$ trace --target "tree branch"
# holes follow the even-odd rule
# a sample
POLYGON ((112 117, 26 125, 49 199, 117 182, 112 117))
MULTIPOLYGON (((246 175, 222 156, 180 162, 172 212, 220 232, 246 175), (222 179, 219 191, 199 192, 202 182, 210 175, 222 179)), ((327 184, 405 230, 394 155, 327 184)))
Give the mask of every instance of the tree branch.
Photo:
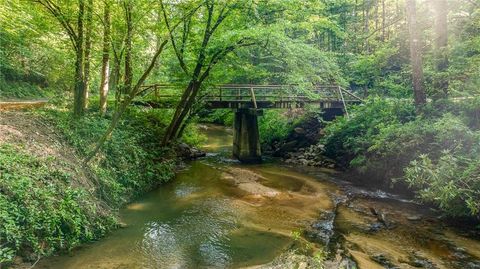
POLYGON ((74 49, 76 50, 78 49, 77 42, 78 37, 77 34, 72 26, 69 21, 64 18, 66 17, 63 13, 59 6, 49 0, 35 0, 33 1, 43 6, 54 16, 64 29, 67 33, 74 49))
POLYGON ((228 46, 222 50, 217 51, 212 57, 205 71, 202 75, 199 82, 203 82, 208 76, 212 68, 229 53, 234 51, 236 48, 251 46, 256 44, 255 42, 245 43, 246 38, 243 38, 236 42, 235 44, 228 46))
POLYGON ((183 54, 184 53, 180 53, 177 47, 174 36, 173 35, 172 29, 171 29, 167 14, 166 15, 166 10, 165 8, 162 0, 160 0, 160 4, 162 9, 163 16, 165 21, 165 24, 169 33, 170 38, 174 51, 179 62, 180 66, 184 72, 188 75, 188 69, 184 61, 183 54))

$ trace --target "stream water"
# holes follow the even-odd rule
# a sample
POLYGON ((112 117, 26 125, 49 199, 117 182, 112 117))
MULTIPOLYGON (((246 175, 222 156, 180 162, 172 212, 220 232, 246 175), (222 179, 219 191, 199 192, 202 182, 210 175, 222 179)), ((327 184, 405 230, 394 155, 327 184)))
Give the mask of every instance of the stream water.
POLYGON ((208 139, 203 147, 208 153, 206 158, 189 163, 186 168, 178 173, 175 180, 144 196, 120 211, 120 219, 128 226, 114 232, 100 241, 75 250, 66 255, 45 259, 38 264, 37 268, 236 268, 267 264, 292 249, 296 242, 292 232, 302 231, 303 237, 319 248, 331 249, 329 267, 336 268, 344 258, 355 262, 357 267, 364 269, 385 268, 480 268, 480 242, 471 235, 460 232, 443 224, 432 211, 420 205, 372 188, 355 186, 341 179, 346 175, 331 170, 312 168, 290 167, 273 161, 258 165, 242 165, 229 158, 232 140, 231 131, 219 126, 204 126, 208 139))

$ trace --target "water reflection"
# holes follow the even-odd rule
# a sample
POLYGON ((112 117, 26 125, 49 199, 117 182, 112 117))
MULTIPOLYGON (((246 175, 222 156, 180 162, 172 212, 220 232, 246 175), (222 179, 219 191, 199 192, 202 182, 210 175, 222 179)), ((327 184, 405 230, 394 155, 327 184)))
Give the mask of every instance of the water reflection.
POLYGON ((318 222, 321 214, 326 212, 334 216, 328 226, 317 225, 329 229, 335 226, 335 233, 343 238, 346 252, 358 262, 360 268, 384 268, 378 262, 374 261, 375 257, 383 257, 399 268, 411 268, 410 263, 418 261, 435 264, 436 268, 475 268, 480 254, 480 243, 443 228, 427 210, 413 203, 406 203, 396 197, 383 192, 369 191, 331 182, 336 173, 329 170, 306 168, 302 170, 271 163, 244 166, 230 160, 232 137, 219 126, 207 129, 209 140, 205 149, 222 153, 189 164, 188 168, 178 173, 175 180, 146 195, 120 211, 121 220, 127 224, 127 228, 120 229, 98 242, 73 251, 71 255, 50 258, 40 262, 37 268, 129 268, 237 268, 269 263, 292 246, 291 231, 312 227, 312 223, 318 222), (371 208, 393 225, 388 228, 378 224, 378 217, 371 213, 371 208), (360 198, 348 199, 346 194, 360 198), (457 254, 467 258, 457 258, 457 254), (465 251, 459 251, 457 245, 465 251))

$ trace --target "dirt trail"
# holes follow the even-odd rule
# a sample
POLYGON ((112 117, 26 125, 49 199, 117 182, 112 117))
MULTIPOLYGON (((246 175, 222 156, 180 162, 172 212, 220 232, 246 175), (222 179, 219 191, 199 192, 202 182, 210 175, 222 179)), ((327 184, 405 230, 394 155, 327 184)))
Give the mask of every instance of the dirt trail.
POLYGON ((35 108, 41 107, 47 104, 49 100, 45 99, 41 99, 37 100, 29 100, 19 101, 15 100, 7 101, 0 101, 0 111, 11 110, 19 110, 35 108))

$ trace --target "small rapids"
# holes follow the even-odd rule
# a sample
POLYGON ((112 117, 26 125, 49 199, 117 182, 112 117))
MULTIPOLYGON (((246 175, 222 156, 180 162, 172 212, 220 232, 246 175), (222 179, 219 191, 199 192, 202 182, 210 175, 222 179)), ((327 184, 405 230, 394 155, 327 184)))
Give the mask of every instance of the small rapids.
POLYGON ((229 158, 232 140, 231 130, 209 124, 204 130, 209 139, 202 149, 209 152, 206 158, 190 162, 171 183, 164 185, 121 210, 120 217, 127 227, 119 229, 100 241, 75 249, 71 253, 46 259, 39 262, 36 268, 255 268, 317 268, 319 259, 311 258, 322 249, 325 268, 361 268, 365 269, 386 268, 480 268, 480 241, 473 235, 457 230, 442 223, 435 212, 417 203, 378 190, 357 187, 342 180, 342 173, 328 169, 293 167, 270 161, 259 165, 243 165, 229 158))

